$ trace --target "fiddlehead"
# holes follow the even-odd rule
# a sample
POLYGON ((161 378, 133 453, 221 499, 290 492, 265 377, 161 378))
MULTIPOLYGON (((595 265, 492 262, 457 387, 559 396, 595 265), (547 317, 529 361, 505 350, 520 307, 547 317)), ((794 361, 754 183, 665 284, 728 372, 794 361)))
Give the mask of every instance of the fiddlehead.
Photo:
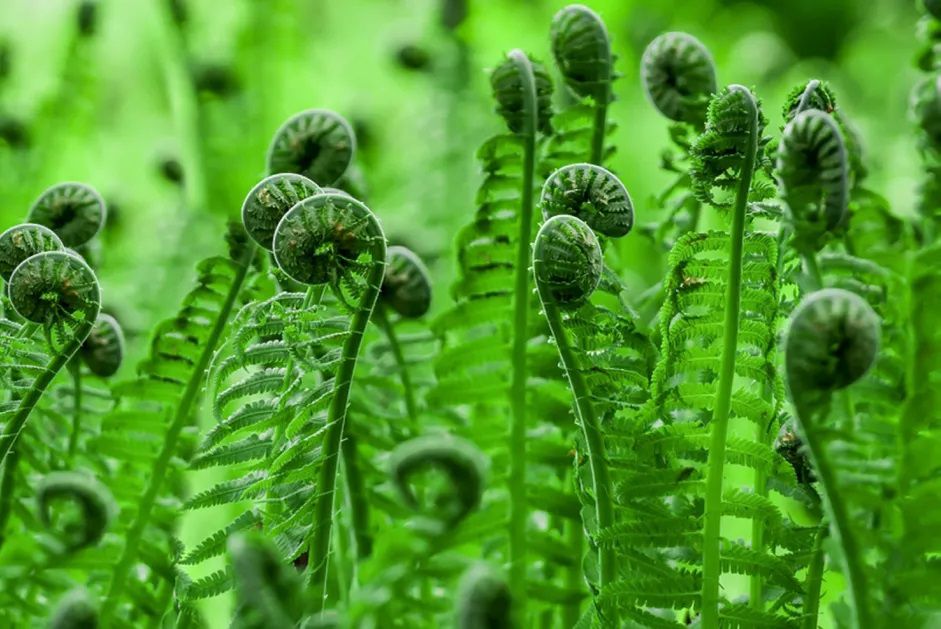
POLYGON ((478 564, 469 568, 462 578, 457 591, 456 614, 456 629, 509 629, 513 626, 511 620, 512 597, 506 581, 486 564, 478 564))
POLYGON ((649 100, 667 118, 701 127, 705 122, 710 99, 717 90, 715 66, 711 54, 701 42, 691 35, 679 32, 670 32, 659 36, 650 43, 644 53, 641 64, 642 82, 649 100))
POLYGON ((607 107, 612 98, 611 85, 614 77, 613 60, 607 29, 599 16, 589 8, 582 5, 569 5, 558 12, 553 18, 550 36, 554 58, 567 85, 578 96, 592 99, 595 112, 592 135, 591 163, 600 165, 604 157, 604 140, 607 129, 607 107))
POLYGON ((124 355, 124 337, 121 326, 112 316, 105 314, 99 314, 94 326, 79 351, 81 358, 92 374, 105 378, 112 376, 117 372, 121 365, 124 355))
POLYGON ((106 206, 100 195, 92 188, 84 184, 70 182, 57 184, 44 191, 31 207, 27 217, 29 222, 48 227, 57 234, 65 246, 74 248, 85 244, 97 234, 105 223, 106 215, 106 206))
POLYGON ((64 249, 64 245, 57 235, 50 229, 41 225, 26 223, 9 228, 0 235, 0 277, 7 282, 14 269, 22 262, 33 255, 48 251, 60 251, 64 249))
POLYGON ((248 194, 242 206, 242 222, 248 235, 266 250, 272 251, 274 234, 278 224, 283 217, 294 205, 311 196, 324 192, 322 188, 305 176, 292 173, 279 173, 267 177, 258 183, 248 194))
POLYGON ((815 109, 831 115, 836 110, 836 102, 833 92, 827 84, 815 79, 804 84, 794 87, 785 100, 783 111, 783 116, 786 122, 790 122, 799 114, 810 109, 815 109))
POLYGON ((413 509, 419 510, 418 501, 410 485, 413 476, 430 469, 442 472, 447 480, 447 488, 441 490, 434 502, 434 512, 447 528, 453 528, 479 506, 485 483, 486 464, 481 454, 475 446, 461 439, 439 435, 431 435, 417 438, 401 444, 393 451, 389 463, 392 482, 404 502, 413 509))
POLYGON ((849 197, 848 162, 840 130, 831 116, 816 109, 810 109, 797 114, 786 127, 779 148, 777 160, 777 173, 783 198, 788 207, 795 235, 795 247, 805 255, 814 254, 822 248, 831 232, 841 225, 845 219, 849 197))
POLYGON ((95 629, 98 625, 99 614, 97 606, 85 588, 76 588, 69 592, 59 601, 49 622, 49 629, 95 629))
POLYGON ((301 596, 301 584, 295 572, 283 562, 278 554, 265 539, 256 533, 240 533, 232 534, 227 544, 228 552, 231 559, 236 596, 236 619, 232 626, 241 629, 262 629, 268 627, 295 627, 303 614, 303 600, 301 596))
POLYGON ((799 428, 820 487, 833 538, 840 548, 840 556, 848 586, 849 600, 856 626, 863 627, 873 626, 867 589, 863 551, 857 540, 846 504, 839 490, 831 450, 827 446, 829 428, 826 424, 832 395, 862 378, 875 362, 880 346, 880 321, 872 309, 859 295, 840 289, 823 289, 806 297, 792 315, 785 342, 785 370, 789 392, 795 407, 799 428))
POLYGON ((75 505, 80 512, 76 521, 65 518, 63 522, 57 522, 62 530, 62 534, 65 551, 71 553, 96 544, 101 540, 107 530, 115 509, 114 500, 109 490, 95 479, 82 473, 74 472, 54 472, 45 476, 40 483, 37 492, 37 502, 40 519, 44 525, 49 526, 60 519, 53 515, 54 506, 66 501, 75 505))
POLYGON ((407 318, 420 318, 428 312, 431 304, 432 291, 431 280, 427 269, 419 257, 406 247, 394 246, 388 248, 385 274, 380 295, 380 302, 401 316, 407 318))
POLYGON ((322 186, 333 185, 342 177, 352 162, 356 146, 355 136, 352 127, 344 118, 334 112, 321 109, 313 109, 298 113, 287 120, 277 131, 270 146, 267 159, 268 171, 272 173, 294 173, 302 175, 322 186))
POLYGON ((557 169, 547 180, 542 190, 541 203, 544 219, 559 215, 571 215, 587 223, 592 230, 602 235, 614 238, 623 236, 630 232, 634 222, 634 209, 630 195, 619 179, 605 168, 591 164, 574 164, 557 169))
POLYGON ((552 84, 550 76, 543 65, 532 61, 521 51, 515 50, 510 53, 505 61, 492 72, 490 79, 492 92, 497 104, 497 111, 506 123, 510 131, 517 134, 546 133, 551 132, 552 103, 552 84), (535 123, 534 128, 530 130, 531 122, 535 123), (527 93, 532 90, 532 97, 527 93))

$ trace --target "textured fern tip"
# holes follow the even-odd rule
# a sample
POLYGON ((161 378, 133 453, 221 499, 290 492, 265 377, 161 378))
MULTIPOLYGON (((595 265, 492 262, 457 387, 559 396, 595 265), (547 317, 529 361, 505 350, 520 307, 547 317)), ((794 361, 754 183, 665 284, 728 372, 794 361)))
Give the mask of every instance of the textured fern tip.
POLYGON ((44 525, 50 526, 55 519, 52 513, 53 505, 61 501, 70 501, 78 507, 80 514, 77 520, 65 516, 63 535, 66 548, 73 552, 85 547, 93 545, 102 539, 116 510, 115 502, 108 488, 93 478, 83 473, 75 472, 54 472, 45 476, 40 483, 37 493, 37 501, 40 518, 44 525))
POLYGON ((669 32, 659 36, 650 43, 643 54, 641 65, 641 78, 646 93, 650 101, 663 115, 672 120, 701 126, 704 122, 710 97, 717 91, 716 71, 713 59, 707 48, 694 36, 681 32, 669 32))
POLYGON ((297 114, 288 119, 276 132, 268 152, 267 164, 269 173, 294 173, 303 175, 322 186, 332 185, 342 177, 352 163, 356 147, 355 134, 350 124, 337 113, 322 109, 311 109, 297 114))
POLYGON ((73 248, 83 245, 95 237, 104 225, 106 218, 106 206, 100 194, 89 186, 81 183, 67 182, 55 185, 44 191, 31 207, 28 214, 28 222, 48 227, 57 234, 65 246, 73 248))
POLYGON ((624 185, 614 174, 597 165, 584 163, 565 166, 551 174, 542 188, 541 203, 544 219, 559 215, 572 215, 586 222, 595 232, 611 237, 620 237, 629 233, 634 223, 634 207, 630 196, 624 185))
POLYGON ((456 611, 456 625, 458 629, 508 629, 512 626, 511 617, 512 600, 510 590, 505 580, 493 570, 484 564, 477 564, 468 569, 462 578, 458 589, 456 611))
POLYGON ((419 257, 408 248, 400 246, 388 247, 386 268, 380 298, 383 303, 401 316, 407 318, 419 318, 427 313, 431 305, 432 291, 430 275, 419 257))
POLYGON ((50 629, 93 629, 98 626, 98 610, 97 606, 86 589, 79 587, 68 592, 58 603, 48 625, 50 629))
POLYGON ((548 300, 562 308, 576 308, 588 299, 599 284, 603 269, 603 256, 597 237, 587 224, 574 216, 558 215, 545 222, 538 232, 534 245, 533 264, 536 283, 544 300, 548 300))
POLYGON ((0 276, 7 282, 16 267, 30 256, 47 251, 60 251, 64 249, 64 245, 58 236, 50 229, 44 226, 30 223, 26 223, 9 228, 0 235, 0 276))
POLYGON ((16 312, 29 321, 46 325, 61 324, 78 315, 87 320, 93 320, 97 317, 101 301, 97 278, 89 266, 79 256, 63 251, 53 251, 32 255, 15 268, 9 280, 9 298, 16 312))
POLYGON ((243 202, 241 213, 243 225, 251 238, 266 250, 272 251, 275 229, 282 218, 294 205, 307 198, 323 192, 319 186, 305 176, 293 173, 279 173, 267 177, 254 186, 243 202))
POLYGON ((790 388, 796 396, 805 391, 835 391, 848 386, 864 376, 876 360, 880 343, 880 320, 868 303, 856 294, 842 289, 828 288, 811 294, 802 301, 792 316, 786 337, 786 371, 790 388))
POLYGON ((568 86, 579 96, 592 98, 599 103, 606 103, 610 98, 610 84, 612 76, 612 58, 607 30, 601 18, 593 11, 585 6, 576 4, 565 7, 554 16, 551 27, 551 41, 553 54, 560 71, 568 86))
POLYGON ((85 364, 93 374, 102 377, 109 377, 115 374, 120 367, 124 356, 124 336, 120 325, 112 316, 100 313, 92 330, 80 348, 80 354, 85 364))
POLYGON ((509 53, 506 60, 494 70, 491 76, 491 85, 498 112, 504 119, 509 129, 514 133, 525 133, 527 116, 525 102, 526 80, 521 69, 521 65, 530 64, 535 85, 537 116, 537 131, 544 133, 551 133, 552 101, 552 84, 550 76, 542 64, 531 60, 522 51, 514 50, 509 53))

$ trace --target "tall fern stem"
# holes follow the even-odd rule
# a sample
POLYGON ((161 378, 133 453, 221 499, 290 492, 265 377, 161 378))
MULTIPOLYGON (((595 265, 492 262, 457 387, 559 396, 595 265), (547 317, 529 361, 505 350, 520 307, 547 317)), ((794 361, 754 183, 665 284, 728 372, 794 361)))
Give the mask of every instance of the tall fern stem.
POLYGON ((708 454, 704 522, 702 601, 702 626, 706 629, 718 629, 719 623, 720 540, 722 496, 726 446, 739 330, 745 222, 746 207, 756 160, 758 144, 758 107, 749 89, 735 85, 729 89, 743 94, 748 116, 748 139, 733 210, 728 264, 729 268, 727 285, 722 357, 711 429, 710 445, 708 454))
POLYGON ((409 371, 398 337, 385 309, 382 305, 377 305, 373 316, 374 320, 385 335, 396 364, 403 390, 403 395, 408 417, 416 431, 418 427, 418 413, 414 390, 409 371))

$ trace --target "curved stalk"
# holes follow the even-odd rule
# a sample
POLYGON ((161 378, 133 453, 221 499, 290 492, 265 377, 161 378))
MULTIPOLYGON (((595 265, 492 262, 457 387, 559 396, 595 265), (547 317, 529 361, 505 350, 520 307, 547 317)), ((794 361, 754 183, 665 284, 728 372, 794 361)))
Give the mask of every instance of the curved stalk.
POLYGON ((717 629, 719 622, 720 545, 722 493, 726 446, 740 317, 742 271, 746 206, 757 155, 758 133, 758 109, 750 90, 740 86, 730 88, 744 93, 749 115, 749 140, 743 162, 733 211, 724 322, 723 349, 716 398, 711 426, 711 436, 708 454, 704 522, 702 601, 702 626, 706 629, 717 629))
POLYGON ((523 170, 513 300, 512 348, 511 352, 512 374, 510 393, 511 419, 509 445, 510 470, 509 475, 510 508, 509 555, 509 583, 514 602, 514 613, 519 625, 525 617, 527 602, 526 581, 527 557, 526 522, 528 513, 526 491, 526 441, 527 419, 526 389, 527 367, 526 347, 528 339, 528 316, 530 291, 529 268, 532 225, 536 135, 538 125, 535 81, 531 64, 527 56, 519 49, 509 53, 522 78, 525 120, 523 133, 524 147, 523 170))
POLYGON ((810 562, 805 582, 805 593, 803 613, 803 629, 818 629, 819 606, 825 561, 823 543, 827 535, 828 525, 824 522, 820 527, 815 538, 810 562))
POLYGON ((206 372, 250 269, 255 250, 254 244, 247 246, 235 277, 189 380, 167 431, 162 448, 155 462, 148 486, 141 500, 136 514, 127 534, 124 548, 115 568, 107 596, 102 605, 100 622, 103 629, 107 629, 118 602, 125 589, 129 572, 138 555, 138 546, 148 523, 159 493, 166 478, 172 458, 176 455, 179 438, 189 419, 200 393, 206 372))
POLYGON ((591 163, 601 166, 603 166, 604 152, 604 146, 607 124, 607 114, 608 104, 606 103, 596 103, 594 109, 594 115, 592 141, 591 159, 591 163))
POLYGON ((378 303, 373 314, 373 318, 385 335, 397 366, 402 387, 406 409, 409 419, 416 430, 418 426, 418 413, 414 390, 406 361, 395 330, 390 321, 386 309, 378 303))
POLYGON ((71 373, 73 389, 73 409, 72 426, 68 446, 68 455, 70 459, 74 458, 77 448, 79 436, 81 430, 82 416, 82 390, 81 361, 77 359, 73 359, 69 364, 69 370, 71 373))
MULTIPOLYGON (((327 575, 338 465, 345 428, 351 385, 364 333, 374 310, 384 275, 384 265, 376 265, 371 271, 367 280, 368 287, 351 322, 350 333, 343 345, 341 362, 335 379, 334 392, 328 412, 326 434, 323 441, 320 470, 317 481, 318 498, 314 510, 314 521, 315 531, 309 550, 310 583, 314 590, 314 612, 324 611, 327 591, 327 575)), ((382 255, 376 259, 385 259, 384 245, 382 255)))

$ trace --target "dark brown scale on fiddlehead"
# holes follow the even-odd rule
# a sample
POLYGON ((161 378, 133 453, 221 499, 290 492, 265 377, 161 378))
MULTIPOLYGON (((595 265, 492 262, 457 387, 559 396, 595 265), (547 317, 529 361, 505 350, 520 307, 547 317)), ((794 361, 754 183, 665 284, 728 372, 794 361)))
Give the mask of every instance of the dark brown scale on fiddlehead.
POLYGON ((384 266, 386 253, 384 236, 376 218, 366 206, 349 196, 340 194, 322 194, 307 198, 294 206, 282 219, 276 230, 274 238, 274 251, 277 263, 288 276, 301 283, 311 285, 328 284, 335 288, 356 285, 356 275, 363 274, 375 265, 384 266))
POLYGON ((61 531, 66 552, 73 552, 98 543, 104 535, 109 525, 115 510, 114 500, 107 488, 95 479, 83 473, 73 472, 54 472, 45 476, 40 483, 37 492, 37 504, 40 518, 44 525, 52 526, 54 522, 61 531), (57 517, 53 514, 54 506, 63 502, 73 503, 80 511, 77 517, 69 510, 63 510, 63 514, 57 517))
POLYGON ((50 251, 63 251, 64 246, 58 236, 50 229, 41 225, 26 223, 11 228, 0 234, 0 276, 7 282, 16 267, 25 260, 35 254, 50 251))
POLYGON ((430 276, 427 269, 418 256, 408 248, 401 246, 392 246, 387 249, 386 269, 379 301, 401 316, 407 318, 420 318, 427 313, 431 305, 432 289, 430 276))
POLYGON ((462 576, 457 595, 456 629, 510 629, 512 622, 511 612, 512 604, 511 592, 504 578, 483 563, 472 567, 462 576))
POLYGON ((815 252, 825 244, 828 234, 837 228, 844 220, 849 200, 849 167, 841 133, 836 123, 830 115, 816 109, 808 109, 797 115, 786 127, 778 150, 777 171, 783 198, 788 207, 795 234, 795 246, 804 253, 815 252))
POLYGON ((295 205, 305 199, 323 191, 318 185, 305 176, 292 173, 280 173, 269 176, 253 187, 244 200, 241 211, 242 221, 248 234, 263 248, 270 251, 273 249, 273 241, 275 230, 283 216, 295 205))
POLYGON ((641 76, 645 91, 652 104, 665 116, 671 120, 702 126, 705 120, 710 97, 717 91, 716 73, 713 60, 708 50, 698 39, 686 33, 670 32, 659 36, 650 43, 644 53, 641 64, 641 76))
POLYGON ((99 286, 95 274, 79 256, 66 252, 54 251, 36 254, 26 259, 13 271, 8 284, 11 303, 18 314, 29 321, 51 327, 58 327, 78 317, 90 325, 97 317, 101 303, 99 286))
POLYGON ((99 615, 97 606, 86 589, 79 587, 68 592, 58 603, 49 624, 49 629, 97 629, 99 615))
POLYGON ((610 88, 613 72, 613 62, 607 29, 599 16, 586 6, 576 4, 563 8, 553 18, 550 36, 554 58, 567 84, 578 96, 592 98, 597 104, 607 104, 611 99, 610 88))
POLYGON ((294 173, 303 175, 323 186, 332 185, 342 177, 352 162, 356 146, 355 136, 352 127, 344 118, 334 112, 321 109, 313 109, 298 113, 286 121, 276 132, 268 152, 267 164, 269 173, 294 173))
POLYGON ((393 483, 403 500, 414 509, 419 509, 418 501, 411 488, 410 481, 414 475, 430 469, 442 472, 446 477, 449 486, 436 495, 434 513, 443 520, 447 528, 453 528, 479 506, 485 483, 486 463, 478 449, 468 441, 443 435, 431 435, 413 439, 398 446, 392 453, 390 460, 390 471, 393 483))
POLYGON ((588 224, 591 229, 603 235, 616 238, 628 234, 634 225, 634 209, 630 195, 620 180, 612 173, 600 166, 585 163, 566 166, 555 171, 547 180, 542 189, 541 204, 544 218, 560 215, 575 216, 588 224))
MULTIPOLYGON (((520 73, 518 65, 512 58, 508 58, 491 73, 491 85, 494 98, 497 103, 497 111, 504 119, 510 131, 524 134, 527 114, 525 106, 524 81, 520 73)), ((544 133, 551 133, 552 101, 552 81, 544 66, 538 62, 530 61, 535 85, 537 117, 537 131, 544 133)))
POLYGON ((603 257, 599 243, 592 229, 583 221, 573 216, 559 215, 551 218, 541 227, 535 242, 533 255, 535 280, 540 294, 545 299, 562 309, 576 308, 586 301, 598 286, 603 272, 603 257))
POLYGON ((124 354, 124 336, 120 325, 112 316, 105 314, 100 314, 91 332, 82 345, 79 351, 84 363, 93 374, 100 377, 109 377, 115 374, 120 367, 124 354))
POLYGON ((30 208, 27 221, 48 227, 58 235, 65 246, 74 248, 87 243, 99 232, 106 220, 106 207, 102 198, 93 188, 84 184, 68 182, 55 185, 43 192, 30 208))

